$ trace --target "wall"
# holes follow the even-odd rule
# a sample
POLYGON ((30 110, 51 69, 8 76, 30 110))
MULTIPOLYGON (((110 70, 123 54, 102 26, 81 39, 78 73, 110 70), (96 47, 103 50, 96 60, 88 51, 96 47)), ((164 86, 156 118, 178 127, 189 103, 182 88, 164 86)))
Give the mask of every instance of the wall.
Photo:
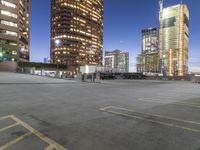
POLYGON ((18 67, 17 63, 15 62, 0 62, 0 71, 12 72, 16 72, 18 67))

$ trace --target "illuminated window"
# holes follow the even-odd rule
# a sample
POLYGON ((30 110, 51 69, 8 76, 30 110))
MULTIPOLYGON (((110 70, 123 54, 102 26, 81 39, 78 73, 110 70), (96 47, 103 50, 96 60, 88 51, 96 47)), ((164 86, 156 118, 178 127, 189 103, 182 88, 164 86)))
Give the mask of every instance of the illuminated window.
POLYGON ((0 23, 8 26, 17 27, 17 23, 16 23, 9 21, 4 20, 0 20, 0 23))
POLYGON ((15 18, 17 18, 17 14, 9 12, 10 11, 1 10, 1 14, 4 15, 15 18))
POLYGON ((17 5, 12 3, 5 0, 0 0, 0 2, 1 4, 6 6, 9 7, 13 8, 17 8, 17 5))

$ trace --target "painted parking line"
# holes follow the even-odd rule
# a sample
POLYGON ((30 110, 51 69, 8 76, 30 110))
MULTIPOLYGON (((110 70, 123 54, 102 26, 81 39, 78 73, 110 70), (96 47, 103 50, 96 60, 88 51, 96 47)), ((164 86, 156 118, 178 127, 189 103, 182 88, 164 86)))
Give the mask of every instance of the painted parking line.
MULTIPOLYGON (((141 114, 148 115, 149 115, 162 118, 167 119, 174 120, 187 123, 195 124, 200 125, 200 122, 198 122, 187 120, 180 119, 176 118, 163 116, 161 115, 153 114, 149 114, 141 112, 137 112, 141 114)), ((113 106, 106 106, 108 107, 100 108, 100 110, 104 111, 102 110, 107 111, 109 111, 107 110, 111 108, 123 110, 131 112, 135 112, 137 111, 135 111, 133 110, 121 107, 113 106)))
POLYGON ((9 129, 14 127, 18 125, 19 125, 19 123, 15 123, 13 124, 0 129, 0 132, 2 132, 9 129))
POLYGON ((130 117, 128 118, 133 118, 146 121, 163 125, 171 127, 174 127, 189 131, 193 132, 200 133, 200 122, 191 121, 187 120, 184 120, 176 118, 168 117, 154 114, 139 112, 132 110, 121 107, 113 106, 106 106, 108 107, 101 108, 98 110, 110 113, 121 116, 130 117))
POLYGON ((186 102, 174 102, 168 103, 158 100, 153 99, 155 98, 140 98, 136 100, 139 101, 149 102, 162 104, 173 105, 186 106, 195 108, 200 109, 200 104, 196 103, 186 102))
POLYGON ((8 148, 13 145, 22 140, 28 136, 29 136, 33 133, 29 132, 25 134, 19 137, 18 137, 15 139, 0 147, 0 150, 4 150, 8 148))
POLYGON ((50 145, 46 147, 45 150, 53 150, 55 148, 54 145, 50 145))
POLYGON ((0 121, 1 120, 11 119, 16 122, 15 123, 5 127, 1 129, 0 130, 0 135, 1 137, 1 132, 2 132, 17 126, 21 126, 28 130, 28 132, 21 136, 16 138, 13 140, 0 147, 0 150, 4 150, 11 146, 12 146, 17 143, 21 141, 27 137, 31 135, 34 135, 38 137, 39 139, 48 144, 48 146, 43 150, 68 150, 62 146, 46 136, 41 133, 23 121, 13 115, 9 115, 9 116, 0 117, 0 121))
POLYGON ((4 120, 10 118, 10 116, 2 116, 4 117, 0 117, 0 120, 4 120))
MULTIPOLYGON (((176 102, 176 103, 174 103, 174 105, 182 105, 182 106, 194 107, 194 108, 197 108, 200 109, 200 107, 199 104, 195 104, 195 103, 188 103, 188 102, 176 102)), ((173 103, 172 104, 173 104, 173 103)))

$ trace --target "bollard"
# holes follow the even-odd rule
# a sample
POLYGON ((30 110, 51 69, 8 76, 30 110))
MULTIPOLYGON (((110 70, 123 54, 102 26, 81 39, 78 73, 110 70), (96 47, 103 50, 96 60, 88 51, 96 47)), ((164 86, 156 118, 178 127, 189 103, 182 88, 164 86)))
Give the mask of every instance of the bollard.
POLYGON ((88 81, 87 80, 87 74, 84 74, 84 82, 88 81))

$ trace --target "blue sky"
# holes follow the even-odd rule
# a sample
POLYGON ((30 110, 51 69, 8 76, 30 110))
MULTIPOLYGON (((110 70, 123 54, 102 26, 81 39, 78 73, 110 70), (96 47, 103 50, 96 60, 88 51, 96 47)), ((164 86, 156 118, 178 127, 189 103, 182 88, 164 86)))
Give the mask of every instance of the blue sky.
MULTIPOLYGON (((119 49, 130 52, 130 70, 135 72, 136 58, 137 54, 139 54, 141 50, 141 30, 145 28, 154 27, 159 27, 158 15, 159 9, 158 0, 104 0, 105 4, 104 27, 104 51, 109 50, 119 49)), ((42 59, 49 56, 50 38, 50 0, 32 0, 31 3, 31 61, 35 61, 39 62, 44 60, 42 59)), ((189 62, 190 71, 200 71, 200 52, 199 54, 200 46, 199 42, 200 40, 200 21, 199 17, 200 11, 199 7, 200 5, 200 0, 182 0, 183 3, 188 5, 190 13, 190 34, 189 57, 190 57, 189 62)), ((164 0, 164 7, 180 3, 180 0, 164 0)))

